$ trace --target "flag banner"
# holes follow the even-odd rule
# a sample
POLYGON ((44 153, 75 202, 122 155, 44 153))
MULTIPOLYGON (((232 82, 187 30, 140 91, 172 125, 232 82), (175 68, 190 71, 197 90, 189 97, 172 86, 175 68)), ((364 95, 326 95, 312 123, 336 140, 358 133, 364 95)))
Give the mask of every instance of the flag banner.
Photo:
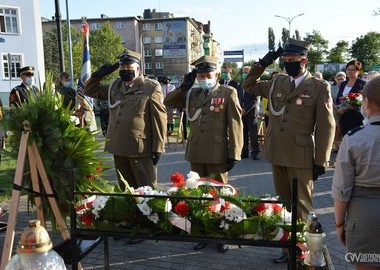
POLYGON ((82 35, 83 54, 82 59, 82 66, 81 73, 78 80, 77 88, 77 92, 80 97, 84 99, 87 103, 86 105, 90 106, 92 111, 93 107, 93 98, 87 96, 83 94, 83 90, 85 86, 85 82, 90 78, 91 74, 90 49, 89 51, 89 26, 87 22, 84 22, 81 29, 82 35))

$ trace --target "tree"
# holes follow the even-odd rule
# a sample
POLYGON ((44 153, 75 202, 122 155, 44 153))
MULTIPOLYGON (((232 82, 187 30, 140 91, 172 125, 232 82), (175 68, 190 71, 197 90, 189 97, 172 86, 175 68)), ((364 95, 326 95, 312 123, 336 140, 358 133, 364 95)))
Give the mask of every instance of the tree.
POLYGON ((268 30, 268 47, 269 51, 274 50, 275 50, 275 37, 274 33, 273 28, 269 27, 268 30))
POLYGON ((308 57, 310 69, 312 71, 314 71, 315 67, 316 64, 323 63, 324 59, 324 55, 327 53, 328 45, 328 41, 324 39, 319 31, 315 30, 314 29, 312 33, 307 33, 305 38, 303 39, 306 41, 311 43, 311 47, 308 53, 308 57))
MULTIPOLYGON (((99 29, 90 31, 90 38, 89 42, 90 46, 91 62, 93 72, 98 69, 102 65, 107 62, 114 63, 118 61, 118 58, 123 51, 124 47, 122 41, 121 36, 116 33, 113 29, 110 23, 108 21, 99 29)), ((107 77, 105 81, 109 81, 118 75, 114 73, 107 77)))
POLYGON ((300 34, 298 30, 295 30, 295 39, 300 40, 301 40, 300 34))
POLYGON ((351 56, 357 59, 362 62, 365 70, 369 70, 373 67, 371 66, 380 63, 380 33, 376 32, 369 32, 364 36, 358 37, 352 44, 350 50, 351 56))
POLYGON ((334 48, 332 48, 327 56, 327 58, 328 62, 333 63, 343 63, 347 62, 348 58, 348 57, 347 53, 349 48, 349 43, 346 41, 342 40, 338 42, 334 48))
POLYGON ((285 28, 283 28, 282 31, 282 38, 281 36, 282 45, 280 46, 284 47, 284 45, 287 41, 289 37, 289 31, 285 28))

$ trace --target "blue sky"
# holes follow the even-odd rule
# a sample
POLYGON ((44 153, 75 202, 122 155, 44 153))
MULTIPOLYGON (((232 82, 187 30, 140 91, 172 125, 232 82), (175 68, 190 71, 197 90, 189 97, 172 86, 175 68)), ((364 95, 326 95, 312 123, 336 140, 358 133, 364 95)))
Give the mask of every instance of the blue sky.
MULTIPOLYGON (((162 12, 171 12, 177 17, 190 17, 206 24, 210 19, 211 23, 211 29, 222 50, 237 50, 244 49, 246 59, 257 59, 267 53, 268 27, 272 27, 276 38, 276 45, 281 37, 282 28, 288 28, 288 20, 274 16, 276 15, 291 18, 304 12, 304 15, 294 19, 291 24, 291 31, 298 30, 302 37, 314 30, 319 31, 325 39, 329 40, 329 48, 334 47, 339 40, 345 40, 350 43, 358 37, 372 31, 380 31, 380 16, 373 16, 373 11, 380 7, 380 0, 326 0, 312 1, 306 0, 302 1, 292 0, 218 0, 115 0, 68 0, 70 18, 77 19, 83 16, 90 18, 96 18, 105 13, 108 17, 137 16, 142 16, 144 9, 155 9, 162 12)), ((41 16, 51 18, 55 13, 55 0, 40 0, 41 8, 41 16)), ((66 19, 66 0, 60 0, 62 18, 66 19)))

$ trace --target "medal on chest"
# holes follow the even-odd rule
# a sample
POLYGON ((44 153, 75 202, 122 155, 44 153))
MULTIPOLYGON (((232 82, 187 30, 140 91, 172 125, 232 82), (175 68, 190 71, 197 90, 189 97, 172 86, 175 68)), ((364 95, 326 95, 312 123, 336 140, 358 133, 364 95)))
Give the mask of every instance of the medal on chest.
POLYGON ((218 112, 224 108, 224 103, 225 99, 223 98, 215 97, 217 98, 212 98, 211 101, 210 111, 213 111, 218 112))

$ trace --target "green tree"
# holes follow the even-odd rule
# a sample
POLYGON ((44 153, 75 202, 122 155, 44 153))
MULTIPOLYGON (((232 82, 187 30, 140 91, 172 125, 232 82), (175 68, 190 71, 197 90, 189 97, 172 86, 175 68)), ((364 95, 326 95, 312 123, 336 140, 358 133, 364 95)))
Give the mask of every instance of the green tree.
POLYGON ((281 44, 282 48, 287 41, 289 37, 289 33, 288 29, 284 28, 282 30, 282 38, 281 36, 282 46, 281 44))
POLYGON ((275 37, 274 33, 273 28, 269 27, 268 30, 268 47, 269 51, 274 50, 275 50, 275 37))
POLYGON ((327 58, 328 62, 333 63, 343 63, 347 62, 348 57, 347 53, 349 48, 349 43, 346 41, 342 40, 338 42, 335 47, 330 50, 328 56, 327 54, 327 58))
POLYGON ((380 33, 376 32, 369 32, 365 35, 357 38, 353 42, 351 46, 350 51, 352 57, 357 59, 363 63, 365 70, 369 70, 373 67, 371 66, 380 63, 380 33))
MULTIPOLYGON (((107 62, 114 63, 118 61, 118 56, 123 52, 124 46, 123 47, 121 36, 116 33, 113 29, 110 23, 108 21, 99 29, 90 31, 90 38, 89 42, 90 46, 91 62, 93 72, 98 69, 102 65, 107 62)), ((109 77, 105 78, 107 82, 118 75, 116 73, 112 73, 109 77)))
POLYGON ((312 33, 307 33, 305 38, 303 39, 306 41, 311 43, 311 47, 308 53, 309 67, 310 70, 313 71, 315 70, 315 65, 321 63, 323 63, 325 57, 323 56, 327 53, 328 45, 328 41, 322 37, 321 33, 314 29, 312 33))

